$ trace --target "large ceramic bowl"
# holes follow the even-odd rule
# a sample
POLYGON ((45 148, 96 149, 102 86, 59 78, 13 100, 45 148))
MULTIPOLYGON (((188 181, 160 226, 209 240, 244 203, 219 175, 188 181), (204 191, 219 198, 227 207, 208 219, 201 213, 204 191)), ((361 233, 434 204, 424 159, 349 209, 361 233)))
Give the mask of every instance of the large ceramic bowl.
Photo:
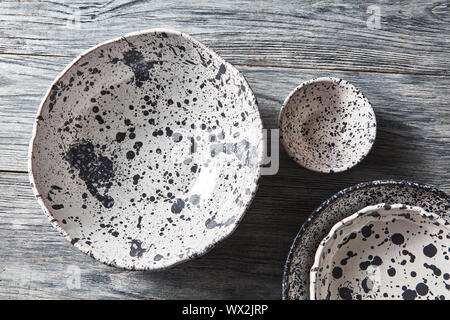
POLYGON ((202 254, 233 231, 243 216, 256 191, 263 154, 262 124, 255 97, 244 77, 231 65, 198 41, 184 34, 165 30, 152 30, 125 36, 102 44, 86 52, 72 62, 52 84, 39 109, 30 146, 30 178, 36 197, 53 224, 79 249, 104 263, 130 269, 161 269, 202 254))
POLYGON ((310 275, 310 299, 403 299, 407 300, 420 299, 430 299, 437 300, 449 298, 450 278, 448 273, 450 241, 450 227, 443 219, 433 213, 426 212, 422 208, 398 204, 378 204, 363 209, 337 223, 319 245, 310 275))

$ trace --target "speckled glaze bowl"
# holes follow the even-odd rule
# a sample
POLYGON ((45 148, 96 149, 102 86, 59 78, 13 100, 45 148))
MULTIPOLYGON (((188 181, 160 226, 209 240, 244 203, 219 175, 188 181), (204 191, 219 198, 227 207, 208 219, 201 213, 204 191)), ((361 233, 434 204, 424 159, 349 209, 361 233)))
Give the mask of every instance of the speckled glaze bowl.
POLYGON ((421 208, 399 204, 380 204, 369 206, 346 218, 334 225, 318 247, 310 274, 310 296, 311 300, 366 299, 402 299, 409 300, 418 299, 437 300, 450 298, 450 276, 448 272, 450 250, 450 227, 442 218, 421 208))
POLYGON ((385 203, 392 204, 401 203, 421 207, 426 211, 436 214, 450 224, 450 198, 446 193, 431 186, 403 180, 376 180, 355 185, 340 191, 321 204, 310 216, 300 229, 291 246, 284 269, 282 284, 282 299, 297 300, 306 300, 310 298, 309 287, 310 270, 314 263, 314 257, 319 245, 336 223, 360 210, 375 203, 385 203))
POLYGON ((30 178, 35 195, 53 225, 76 247, 94 258, 110 265, 131 269, 148 270, 165 268, 205 253, 218 242, 231 234, 242 218, 256 191, 263 154, 262 123, 254 94, 243 76, 231 65, 198 41, 182 33, 158 29, 128 35, 102 44, 89 50, 74 60, 52 84, 39 109, 30 146, 30 178))
POLYGON ((291 92, 284 102, 279 117, 280 139, 285 149, 291 158, 299 164, 308 169, 319 172, 326 173, 340 172, 350 169, 361 161, 369 152, 375 140, 376 134, 376 120, 374 112, 368 100, 361 91, 351 84, 341 79, 323 77, 305 82, 291 92))

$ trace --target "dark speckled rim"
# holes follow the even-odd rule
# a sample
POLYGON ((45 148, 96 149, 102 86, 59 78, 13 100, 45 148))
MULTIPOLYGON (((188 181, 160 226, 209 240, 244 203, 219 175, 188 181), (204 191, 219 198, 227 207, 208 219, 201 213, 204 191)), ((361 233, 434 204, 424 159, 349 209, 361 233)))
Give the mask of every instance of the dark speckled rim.
POLYGON ((284 267, 282 281, 282 300, 289 300, 288 292, 289 288, 288 279, 289 271, 294 253, 298 243, 305 233, 308 227, 312 224, 328 205, 332 203, 344 195, 351 193, 351 192, 369 187, 384 185, 403 185, 419 189, 423 189, 429 192, 431 192, 443 198, 447 198, 449 202, 450 200, 449 196, 444 192, 432 186, 404 180, 374 180, 376 181, 365 182, 349 187, 338 192, 324 202, 310 215, 297 234, 292 244, 284 267))
POLYGON ((256 97, 249 83, 242 73, 234 66, 225 60, 213 50, 195 38, 185 33, 163 28, 155 28, 129 33, 123 36, 106 41, 88 49, 74 59, 64 69, 55 79, 51 84, 41 102, 37 112, 33 128, 32 136, 29 143, 28 150, 28 174, 30 183, 35 197, 44 213, 45 213, 53 227, 71 243, 75 247, 92 258, 106 265, 126 270, 137 271, 159 271, 171 268, 179 264, 204 255, 214 248, 218 244, 233 234, 242 220, 254 199, 259 186, 263 164, 265 149, 265 144, 262 131, 264 128, 262 119, 256 97), (157 268, 130 268, 106 261, 98 257, 93 253, 78 246, 77 243, 73 243, 71 237, 60 225, 44 202, 36 187, 32 161, 34 141, 37 135, 37 125, 45 103, 57 82, 82 58, 86 55, 108 44, 124 40, 130 37, 134 37, 153 33, 165 33, 180 36, 198 45, 204 50, 213 54, 226 65, 231 67, 242 77, 243 81, 248 88, 256 106, 255 111, 257 113, 259 121, 261 125, 261 147, 258 154, 256 170, 256 178, 250 189, 251 191, 251 196, 249 200, 242 209, 241 213, 234 224, 234 228, 212 243, 211 243, 202 250, 177 261, 173 264, 157 268))

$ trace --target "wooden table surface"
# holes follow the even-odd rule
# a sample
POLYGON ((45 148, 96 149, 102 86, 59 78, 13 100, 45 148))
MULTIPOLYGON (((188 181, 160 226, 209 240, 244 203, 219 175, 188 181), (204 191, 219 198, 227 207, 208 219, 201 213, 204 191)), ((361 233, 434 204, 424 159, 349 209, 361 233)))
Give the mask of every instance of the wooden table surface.
POLYGON ((369 7, 366 1, 219 1, 199 1, 194 5, 189 2, 124 0, 114 1, 73 1, 1 0, 0 5, 0 298, 77 299, 181 299, 280 299, 283 266, 291 243, 301 225, 312 211, 337 191, 360 182, 381 179, 405 179, 433 185, 448 193, 450 189, 450 6, 449 1, 382 1, 369 7), (54 230, 33 197, 27 174, 27 147, 38 105, 52 81, 74 57, 98 43, 132 32, 157 27, 173 29, 190 34, 209 46, 244 73, 255 92, 266 128, 277 128, 276 120, 281 104, 289 92, 303 81, 321 76, 341 77, 360 87, 373 104, 378 123, 377 140, 369 156, 358 166, 344 173, 328 175, 310 172, 290 160, 281 147, 279 174, 261 177, 259 191, 237 231, 205 256, 161 272, 131 272, 107 266, 93 260, 79 251, 54 230))

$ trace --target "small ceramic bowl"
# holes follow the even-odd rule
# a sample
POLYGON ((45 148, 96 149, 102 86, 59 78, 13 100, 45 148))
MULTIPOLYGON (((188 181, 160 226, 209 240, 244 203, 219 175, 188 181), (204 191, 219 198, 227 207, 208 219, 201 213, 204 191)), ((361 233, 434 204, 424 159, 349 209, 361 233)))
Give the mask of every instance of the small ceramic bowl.
POLYGON ((376 120, 374 112, 368 100, 359 89, 346 81, 334 78, 318 78, 302 84, 291 92, 285 101, 280 112, 279 121, 280 138, 283 145, 290 157, 305 168, 318 172, 329 173, 345 171, 359 163, 369 152, 375 140, 376 134, 376 120))
POLYGON ((318 247, 310 274, 310 299, 407 299, 440 299, 449 298, 450 277, 448 271, 449 259, 450 227, 443 219, 433 213, 429 213, 420 208, 401 204, 378 204, 363 209, 337 223, 318 247))
POLYGON ((125 36, 99 45, 74 60, 53 83, 39 109, 30 146, 30 177, 36 197, 56 228, 60 231, 79 249, 104 263, 129 269, 151 270, 164 268, 203 254, 234 230, 242 218, 256 191, 263 154, 262 122, 253 92, 240 72, 200 42, 185 34, 167 30, 151 30, 125 36))

